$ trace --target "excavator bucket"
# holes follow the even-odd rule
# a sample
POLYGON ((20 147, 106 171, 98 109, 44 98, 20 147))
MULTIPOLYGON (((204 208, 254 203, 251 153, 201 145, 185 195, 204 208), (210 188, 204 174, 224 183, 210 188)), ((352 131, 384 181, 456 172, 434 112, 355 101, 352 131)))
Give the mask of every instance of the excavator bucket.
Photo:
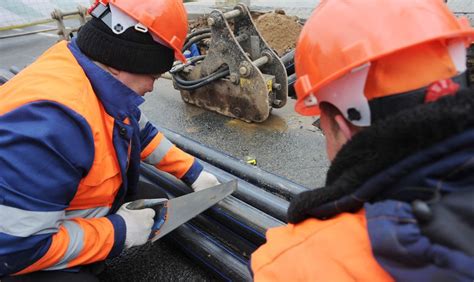
POLYGON ((258 31, 252 19, 249 9, 243 4, 239 4, 234 10, 224 13, 218 10, 211 11, 208 20, 209 28, 197 31, 189 35, 183 50, 188 49, 194 43, 204 39, 211 40, 206 55, 200 55, 190 58, 187 64, 176 65, 172 72, 175 88, 179 89, 183 100, 188 103, 231 117, 250 122, 263 122, 268 118, 273 108, 281 108, 286 104, 288 93, 288 79, 285 67, 281 60, 268 45, 258 31))

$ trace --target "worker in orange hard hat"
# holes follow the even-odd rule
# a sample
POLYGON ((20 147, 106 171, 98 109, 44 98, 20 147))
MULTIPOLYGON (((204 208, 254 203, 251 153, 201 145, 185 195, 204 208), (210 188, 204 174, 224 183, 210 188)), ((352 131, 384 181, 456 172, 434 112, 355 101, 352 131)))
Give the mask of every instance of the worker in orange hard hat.
POLYGON ((305 25, 296 48, 297 100, 296 111, 303 115, 320 116, 320 126, 326 138, 328 156, 331 161, 325 187, 304 192, 292 199, 288 212, 289 225, 268 230, 266 243, 252 255, 252 269, 256 281, 472 281, 474 277, 474 154, 474 91, 468 87, 466 75, 466 47, 474 35, 474 31, 464 19, 456 19, 441 0, 327 0, 321 2, 305 25))
POLYGON ((181 1, 171 0, 111 0, 97 2, 91 10, 92 19, 82 27, 76 39, 71 42, 59 42, 47 51, 36 61, 0 88, 0 281, 42 280, 53 281, 84 281, 97 279, 84 266, 119 255, 122 250, 146 243, 151 233, 155 212, 151 209, 129 210, 124 203, 145 193, 137 186, 141 160, 186 182, 196 191, 219 184, 215 176, 205 171, 199 161, 176 147, 148 121, 138 107, 144 101, 142 96, 153 89, 154 80, 170 69, 175 59, 185 60, 181 51, 187 31, 187 16, 181 1))

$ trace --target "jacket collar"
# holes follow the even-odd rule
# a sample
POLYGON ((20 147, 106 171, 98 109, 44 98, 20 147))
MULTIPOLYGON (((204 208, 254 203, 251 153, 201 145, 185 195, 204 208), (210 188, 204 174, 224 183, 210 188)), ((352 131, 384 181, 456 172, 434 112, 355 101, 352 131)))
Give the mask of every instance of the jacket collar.
POLYGON ((144 102, 144 98, 142 97, 105 71, 98 66, 85 55, 81 51, 78 47, 74 38, 67 46, 77 61, 84 71, 90 82, 97 96, 101 101, 107 113, 113 117, 122 121, 127 117, 138 116, 139 111, 138 106, 144 102))

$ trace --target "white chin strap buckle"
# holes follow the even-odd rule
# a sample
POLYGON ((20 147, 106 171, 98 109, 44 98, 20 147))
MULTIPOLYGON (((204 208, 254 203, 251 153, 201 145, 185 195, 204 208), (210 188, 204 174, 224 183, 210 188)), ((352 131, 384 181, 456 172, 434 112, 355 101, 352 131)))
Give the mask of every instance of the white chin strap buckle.
POLYGON ((140 23, 138 23, 134 25, 135 30, 136 30, 143 33, 147 33, 148 32, 148 28, 140 23))

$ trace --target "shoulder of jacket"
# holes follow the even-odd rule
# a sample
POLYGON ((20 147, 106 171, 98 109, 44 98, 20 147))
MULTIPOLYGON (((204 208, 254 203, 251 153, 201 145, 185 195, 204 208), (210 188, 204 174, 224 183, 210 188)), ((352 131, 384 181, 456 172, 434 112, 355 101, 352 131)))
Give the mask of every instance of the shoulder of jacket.
MULTIPOLYGON (((341 240, 345 241, 344 245, 349 245, 360 246, 359 241, 364 241, 367 234, 365 216, 364 210, 354 214, 345 213, 328 220, 309 219, 297 224, 291 224, 271 229, 267 231, 267 242, 258 249, 252 256, 252 267, 254 271, 274 263, 276 261, 285 257, 306 256, 312 256, 311 249, 320 254, 324 253, 324 257, 328 259, 338 254, 345 255, 341 252, 341 240), (360 234, 355 237, 354 234, 360 234)), ((337 259, 337 256, 333 258, 337 259)))
POLYGON ((43 78, 47 83, 43 89, 52 100, 63 104, 82 114, 86 111, 91 104, 90 99, 95 96, 91 85, 84 71, 76 60, 74 56, 68 48, 66 42, 64 41, 58 43, 45 52, 32 66, 30 77, 36 74, 40 77, 44 76, 45 70, 50 69, 48 76, 43 78))

